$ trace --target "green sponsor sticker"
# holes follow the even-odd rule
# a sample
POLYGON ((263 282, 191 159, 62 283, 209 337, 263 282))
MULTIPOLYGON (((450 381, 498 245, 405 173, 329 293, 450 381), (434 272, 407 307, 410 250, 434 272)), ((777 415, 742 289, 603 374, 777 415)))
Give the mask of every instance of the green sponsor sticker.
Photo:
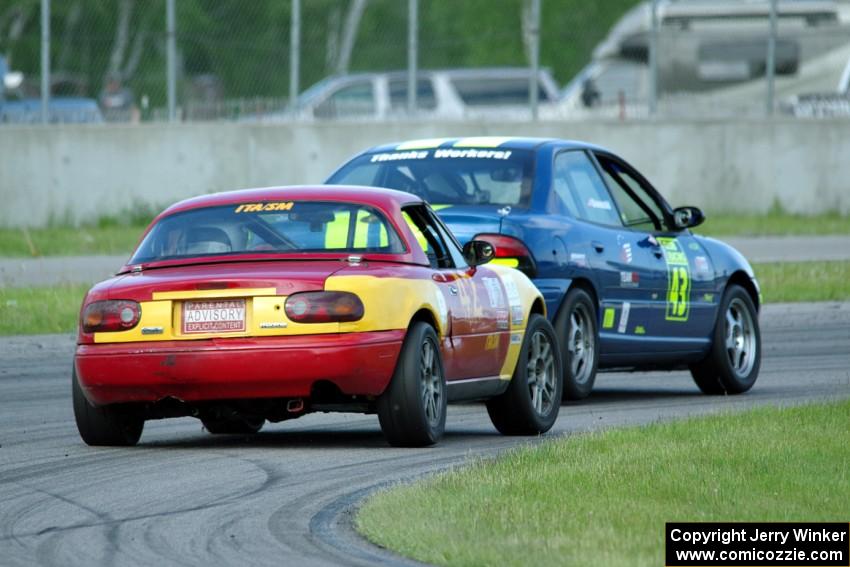
POLYGON ((687 257, 676 238, 666 237, 657 238, 662 248, 667 268, 668 280, 665 319, 671 321, 685 322, 689 319, 691 284, 690 271, 687 257))
POLYGON ((606 308, 604 312, 603 321, 603 328, 606 329, 613 328, 614 324, 615 316, 615 308, 606 308))

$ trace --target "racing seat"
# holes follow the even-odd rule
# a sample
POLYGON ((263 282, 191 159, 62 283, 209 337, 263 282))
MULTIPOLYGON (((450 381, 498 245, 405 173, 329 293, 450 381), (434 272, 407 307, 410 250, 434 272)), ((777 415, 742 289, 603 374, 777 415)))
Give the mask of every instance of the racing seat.
POLYGON ((227 253, 232 251, 231 241, 226 232, 220 228, 212 227, 197 227, 192 229, 187 233, 186 242, 186 255, 205 254, 216 254, 227 253))
POLYGON ((428 190, 428 200, 436 204, 453 203, 460 203, 473 202, 470 196, 467 192, 467 188, 462 178, 459 174, 448 171, 435 171, 422 179, 422 182, 428 190))
POLYGON ((391 169, 387 174, 383 184, 387 188, 408 192, 421 197, 421 189, 418 182, 404 173, 396 169, 391 169))

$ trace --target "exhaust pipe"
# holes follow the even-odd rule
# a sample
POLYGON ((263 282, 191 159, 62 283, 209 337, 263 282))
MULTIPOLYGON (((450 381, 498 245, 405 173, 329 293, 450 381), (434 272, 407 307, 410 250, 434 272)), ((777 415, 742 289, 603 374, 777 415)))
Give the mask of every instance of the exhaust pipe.
POLYGON ((296 399, 290 399, 287 403, 286 408, 289 413, 298 413, 304 410, 305 405, 303 398, 298 398, 296 399))

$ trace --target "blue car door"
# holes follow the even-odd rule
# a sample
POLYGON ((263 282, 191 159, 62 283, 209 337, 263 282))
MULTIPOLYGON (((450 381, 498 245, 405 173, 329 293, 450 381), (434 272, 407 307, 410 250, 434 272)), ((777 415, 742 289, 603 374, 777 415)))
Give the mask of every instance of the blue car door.
POLYGON ((653 293, 661 284, 657 279, 661 277, 652 248, 644 234, 629 230, 623 225, 617 206, 590 155, 580 150, 567 150, 557 154, 554 159, 552 197, 581 224, 581 233, 587 247, 587 261, 592 270, 593 278, 600 293, 600 318, 598 322, 602 351, 607 355, 629 356, 642 351, 641 341, 634 338, 645 336, 647 325, 658 316, 652 312, 658 309, 658 298, 653 298, 653 293))
POLYGON ((703 351, 708 346, 717 308, 715 272, 709 256, 696 239, 687 231, 678 231, 673 229, 668 205, 640 174, 616 157, 598 152, 595 157, 616 204, 622 221, 637 241, 638 247, 649 253, 653 275, 647 283, 651 285, 650 296, 655 305, 642 332, 660 350, 670 353, 679 353, 703 351))

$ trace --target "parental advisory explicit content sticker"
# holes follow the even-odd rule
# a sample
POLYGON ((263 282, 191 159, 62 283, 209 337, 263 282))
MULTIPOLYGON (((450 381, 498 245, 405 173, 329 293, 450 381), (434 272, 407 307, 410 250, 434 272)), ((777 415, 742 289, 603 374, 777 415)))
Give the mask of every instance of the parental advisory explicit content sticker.
POLYGON ((729 566, 744 567, 755 566, 762 567, 785 566, 826 567, 850 567, 850 524, 846 523, 666 523, 665 563, 667 567, 729 566))

